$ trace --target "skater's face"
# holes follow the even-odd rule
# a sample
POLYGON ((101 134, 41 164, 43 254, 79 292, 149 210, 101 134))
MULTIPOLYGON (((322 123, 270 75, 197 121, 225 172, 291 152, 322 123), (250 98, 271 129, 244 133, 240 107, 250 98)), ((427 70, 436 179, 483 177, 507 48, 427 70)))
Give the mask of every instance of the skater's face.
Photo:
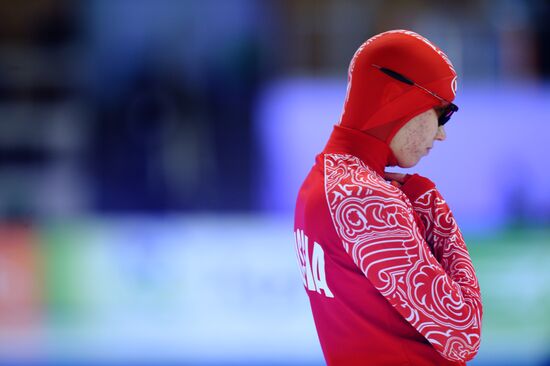
POLYGON ((403 126, 396 134, 390 143, 390 147, 394 154, 400 167, 407 168, 414 166, 420 161, 422 157, 426 156, 432 148, 435 140, 444 141, 446 137, 444 126, 438 126, 438 115, 439 111, 431 109, 414 117, 403 126))

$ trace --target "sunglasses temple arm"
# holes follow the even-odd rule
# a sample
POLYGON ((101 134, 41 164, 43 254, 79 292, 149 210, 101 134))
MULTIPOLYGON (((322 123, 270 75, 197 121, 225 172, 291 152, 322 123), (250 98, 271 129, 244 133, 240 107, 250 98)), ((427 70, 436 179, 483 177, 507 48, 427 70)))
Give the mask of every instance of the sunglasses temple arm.
POLYGON ((380 66, 375 64, 371 65, 379 69, 380 71, 393 78, 409 85, 415 85, 415 83, 411 80, 398 73, 394 71, 380 66))
POLYGON ((413 83, 413 85, 421 89, 430 94, 439 100, 443 102, 450 103, 452 103, 451 102, 445 99, 433 92, 428 89, 427 89, 422 86, 415 83, 413 83))
POLYGON ((391 77, 397 80, 412 86, 415 86, 419 88, 433 96, 439 100, 443 102, 452 103, 447 100, 443 98, 431 91, 416 83, 402 75, 394 71, 380 66, 375 64, 371 65, 378 69, 382 72, 391 77))

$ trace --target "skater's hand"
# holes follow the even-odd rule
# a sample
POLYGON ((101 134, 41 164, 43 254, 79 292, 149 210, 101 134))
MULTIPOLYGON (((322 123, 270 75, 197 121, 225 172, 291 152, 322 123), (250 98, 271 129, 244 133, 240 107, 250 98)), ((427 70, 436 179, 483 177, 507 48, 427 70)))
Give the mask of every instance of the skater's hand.
POLYGON ((390 172, 384 172, 384 178, 392 185, 402 190, 413 203, 418 197, 430 190, 435 188, 435 184, 427 178, 417 174, 409 175, 411 174, 406 174, 390 172))
POLYGON ((390 184, 398 188, 402 188, 401 187, 406 181, 410 176, 409 174, 405 174, 392 172, 386 172, 384 173, 384 177, 388 182, 389 180, 390 184))

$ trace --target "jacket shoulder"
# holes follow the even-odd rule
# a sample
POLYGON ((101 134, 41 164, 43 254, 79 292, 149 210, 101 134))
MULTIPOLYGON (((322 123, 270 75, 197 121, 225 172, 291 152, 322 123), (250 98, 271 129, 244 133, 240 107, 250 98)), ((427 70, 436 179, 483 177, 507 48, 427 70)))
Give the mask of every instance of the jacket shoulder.
POLYGON ((402 199, 402 192, 397 188, 388 183, 374 170, 357 157, 349 154, 324 154, 324 170, 325 190, 328 198, 331 193, 338 192, 348 197, 362 197, 374 195, 387 198, 397 198, 402 199))

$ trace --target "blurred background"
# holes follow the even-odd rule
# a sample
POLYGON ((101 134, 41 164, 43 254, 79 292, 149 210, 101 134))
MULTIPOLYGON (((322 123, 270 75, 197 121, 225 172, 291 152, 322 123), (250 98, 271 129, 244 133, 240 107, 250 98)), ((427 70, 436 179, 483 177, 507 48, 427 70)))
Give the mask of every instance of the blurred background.
POLYGON ((323 358, 295 259, 292 216, 296 192, 339 117, 345 95, 348 63, 358 46, 376 33, 397 28, 413 29, 446 51, 460 76, 457 103, 461 108, 447 128, 448 139, 414 170, 435 180, 463 229, 481 284, 485 312, 481 351, 471 365, 550 365, 550 171, 548 163, 550 120, 550 6, 547 0, 393 0, 21 0, 1 0, 0 9, 0 365, 324 365, 323 358))

